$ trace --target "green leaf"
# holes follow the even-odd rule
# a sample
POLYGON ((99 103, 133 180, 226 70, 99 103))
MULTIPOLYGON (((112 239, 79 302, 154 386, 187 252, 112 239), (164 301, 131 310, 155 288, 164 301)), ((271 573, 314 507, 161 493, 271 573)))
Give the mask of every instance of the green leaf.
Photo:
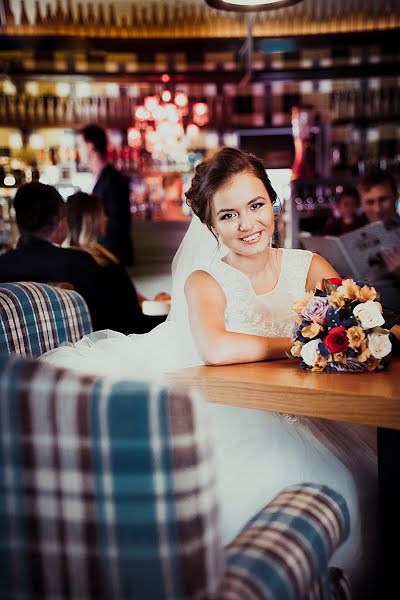
POLYGON ((325 286, 327 293, 329 294, 336 290, 336 286, 334 286, 331 282, 326 279, 324 279, 322 280, 325 286))
POLYGON ((376 333, 389 335, 390 331, 380 326, 377 326, 365 331, 368 333, 376 333))

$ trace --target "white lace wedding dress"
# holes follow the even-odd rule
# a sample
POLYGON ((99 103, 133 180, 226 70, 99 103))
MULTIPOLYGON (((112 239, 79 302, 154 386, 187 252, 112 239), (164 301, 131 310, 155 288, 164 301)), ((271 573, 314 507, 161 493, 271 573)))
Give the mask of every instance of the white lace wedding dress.
MULTIPOLYGON (((374 598, 372 584, 377 568, 377 553, 376 460, 373 429, 275 414, 263 411, 208 404, 209 420, 214 439, 221 510, 223 542, 228 543, 246 522, 285 486, 302 482, 316 482, 329 485, 346 497, 351 515, 351 537, 334 556, 333 564, 344 567, 351 579, 356 598, 374 598)), ((202 364, 192 340, 186 316, 182 314, 178 322, 166 322, 148 334, 127 336, 107 331, 87 336, 73 346, 62 347, 45 355, 43 360, 84 372, 130 378, 157 377, 169 370, 202 364)), ((291 337, 295 315, 291 310, 294 301, 304 296, 307 273, 313 255, 307 251, 282 249, 281 269, 277 284, 271 292, 257 297, 248 278, 216 256, 206 268, 223 288, 226 298, 225 322, 227 330, 270 337, 291 337)))

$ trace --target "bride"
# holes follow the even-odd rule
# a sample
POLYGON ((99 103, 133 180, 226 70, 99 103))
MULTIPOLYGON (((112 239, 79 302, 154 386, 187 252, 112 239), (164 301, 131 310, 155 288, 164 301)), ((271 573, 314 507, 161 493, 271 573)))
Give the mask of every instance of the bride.
MULTIPOLYGON (((284 359, 292 346, 291 336, 295 315, 291 310, 293 303, 324 278, 338 277, 337 273, 326 260, 307 251, 272 247, 275 224, 273 205, 278 201, 262 163, 254 156, 233 148, 224 148, 197 166, 187 198, 195 215, 173 262, 172 308, 167 322, 147 334, 126 336, 110 331, 95 332, 73 345, 63 346, 44 355, 41 360, 88 373, 131 378, 158 377, 169 370, 202 364, 217 365, 284 359)), ((374 584, 377 571, 376 457, 372 432, 366 428, 285 416, 262 411, 207 404, 215 448, 221 509, 223 542, 228 543, 248 520, 286 485, 307 481, 328 484, 346 497, 351 515, 350 539, 335 553, 332 563, 344 568, 350 577, 355 598, 374 598, 374 584)))

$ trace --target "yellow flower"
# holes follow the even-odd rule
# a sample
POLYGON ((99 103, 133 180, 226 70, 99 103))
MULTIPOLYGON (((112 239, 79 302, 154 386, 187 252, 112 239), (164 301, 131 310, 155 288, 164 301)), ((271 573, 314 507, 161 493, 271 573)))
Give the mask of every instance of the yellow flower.
POLYGON ((295 341, 291 349, 291 353, 293 357, 300 357, 301 355, 301 349, 303 346, 305 344, 299 341, 295 341))
POLYGON ((377 296, 377 293, 375 288, 373 287, 365 286, 359 289, 358 298, 363 302, 365 302, 369 300, 375 300, 377 296))
POLYGON ((338 292, 339 288, 335 290, 328 295, 328 300, 329 304, 339 309, 343 307, 345 303, 345 298, 338 292))
POLYGON ((351 279, 346 279, 342 281, 342 285, 338 287, 336 291, 339 296, 343 297, 352 301, 358 298, 359 291, 360 289, 358 285, 351 279))
POLYGON ((323 328, 317 321, 317 318, 314 318, 312 323, 309 325, 304 327, 301 331, 301 335, 306 338, 312 338, 316 337, 323 328))
POLYGON ((374 370, 379 366, 380 362, 380 360, 371 356, 365 363, 369 371, 373 371, 374 370))
POLYGON ((353 350, 357 350, 361 345, 362 340, 366 339, 365 338, 365 334, 362 328, 358 326, 354 326, 350 328, 349 328, 346 333, 349 341, 349 347, 353 349, 353 350))
POLYGON ((317 351, 317 357, 315 361, 311 370, 314 371, 323 371, 327 364, 326 360, 319 354, 319 351, 317 351))
POLYGON ((306 295, 301 299, 296 301, 292 307, 292 310, 298 314, 301 314, 304 309, 308 304, 309 300, 314 296, 313 292, 310 291, 306 293, 306 295))
POLYGON ((365 362, 370 358, 371 354, 369 349, 367 346, 367 339, 365 339, 361 341, 360 348, 360 352, 357 356, 358 361, 361 362, 365 362))
POLYGON ((346 353, 344 352, 341 352, 333 354, 333 360, 334 362, 343 363, 345 364, 347 362, 346 353))

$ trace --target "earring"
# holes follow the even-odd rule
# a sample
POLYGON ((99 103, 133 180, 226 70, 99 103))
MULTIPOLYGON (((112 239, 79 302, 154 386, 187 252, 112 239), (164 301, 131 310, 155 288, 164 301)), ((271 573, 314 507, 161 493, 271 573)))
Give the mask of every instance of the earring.
POLYGON ((271 235, 269 242, 269 250, 273 249, 272 248, 272 237, 271 235))

